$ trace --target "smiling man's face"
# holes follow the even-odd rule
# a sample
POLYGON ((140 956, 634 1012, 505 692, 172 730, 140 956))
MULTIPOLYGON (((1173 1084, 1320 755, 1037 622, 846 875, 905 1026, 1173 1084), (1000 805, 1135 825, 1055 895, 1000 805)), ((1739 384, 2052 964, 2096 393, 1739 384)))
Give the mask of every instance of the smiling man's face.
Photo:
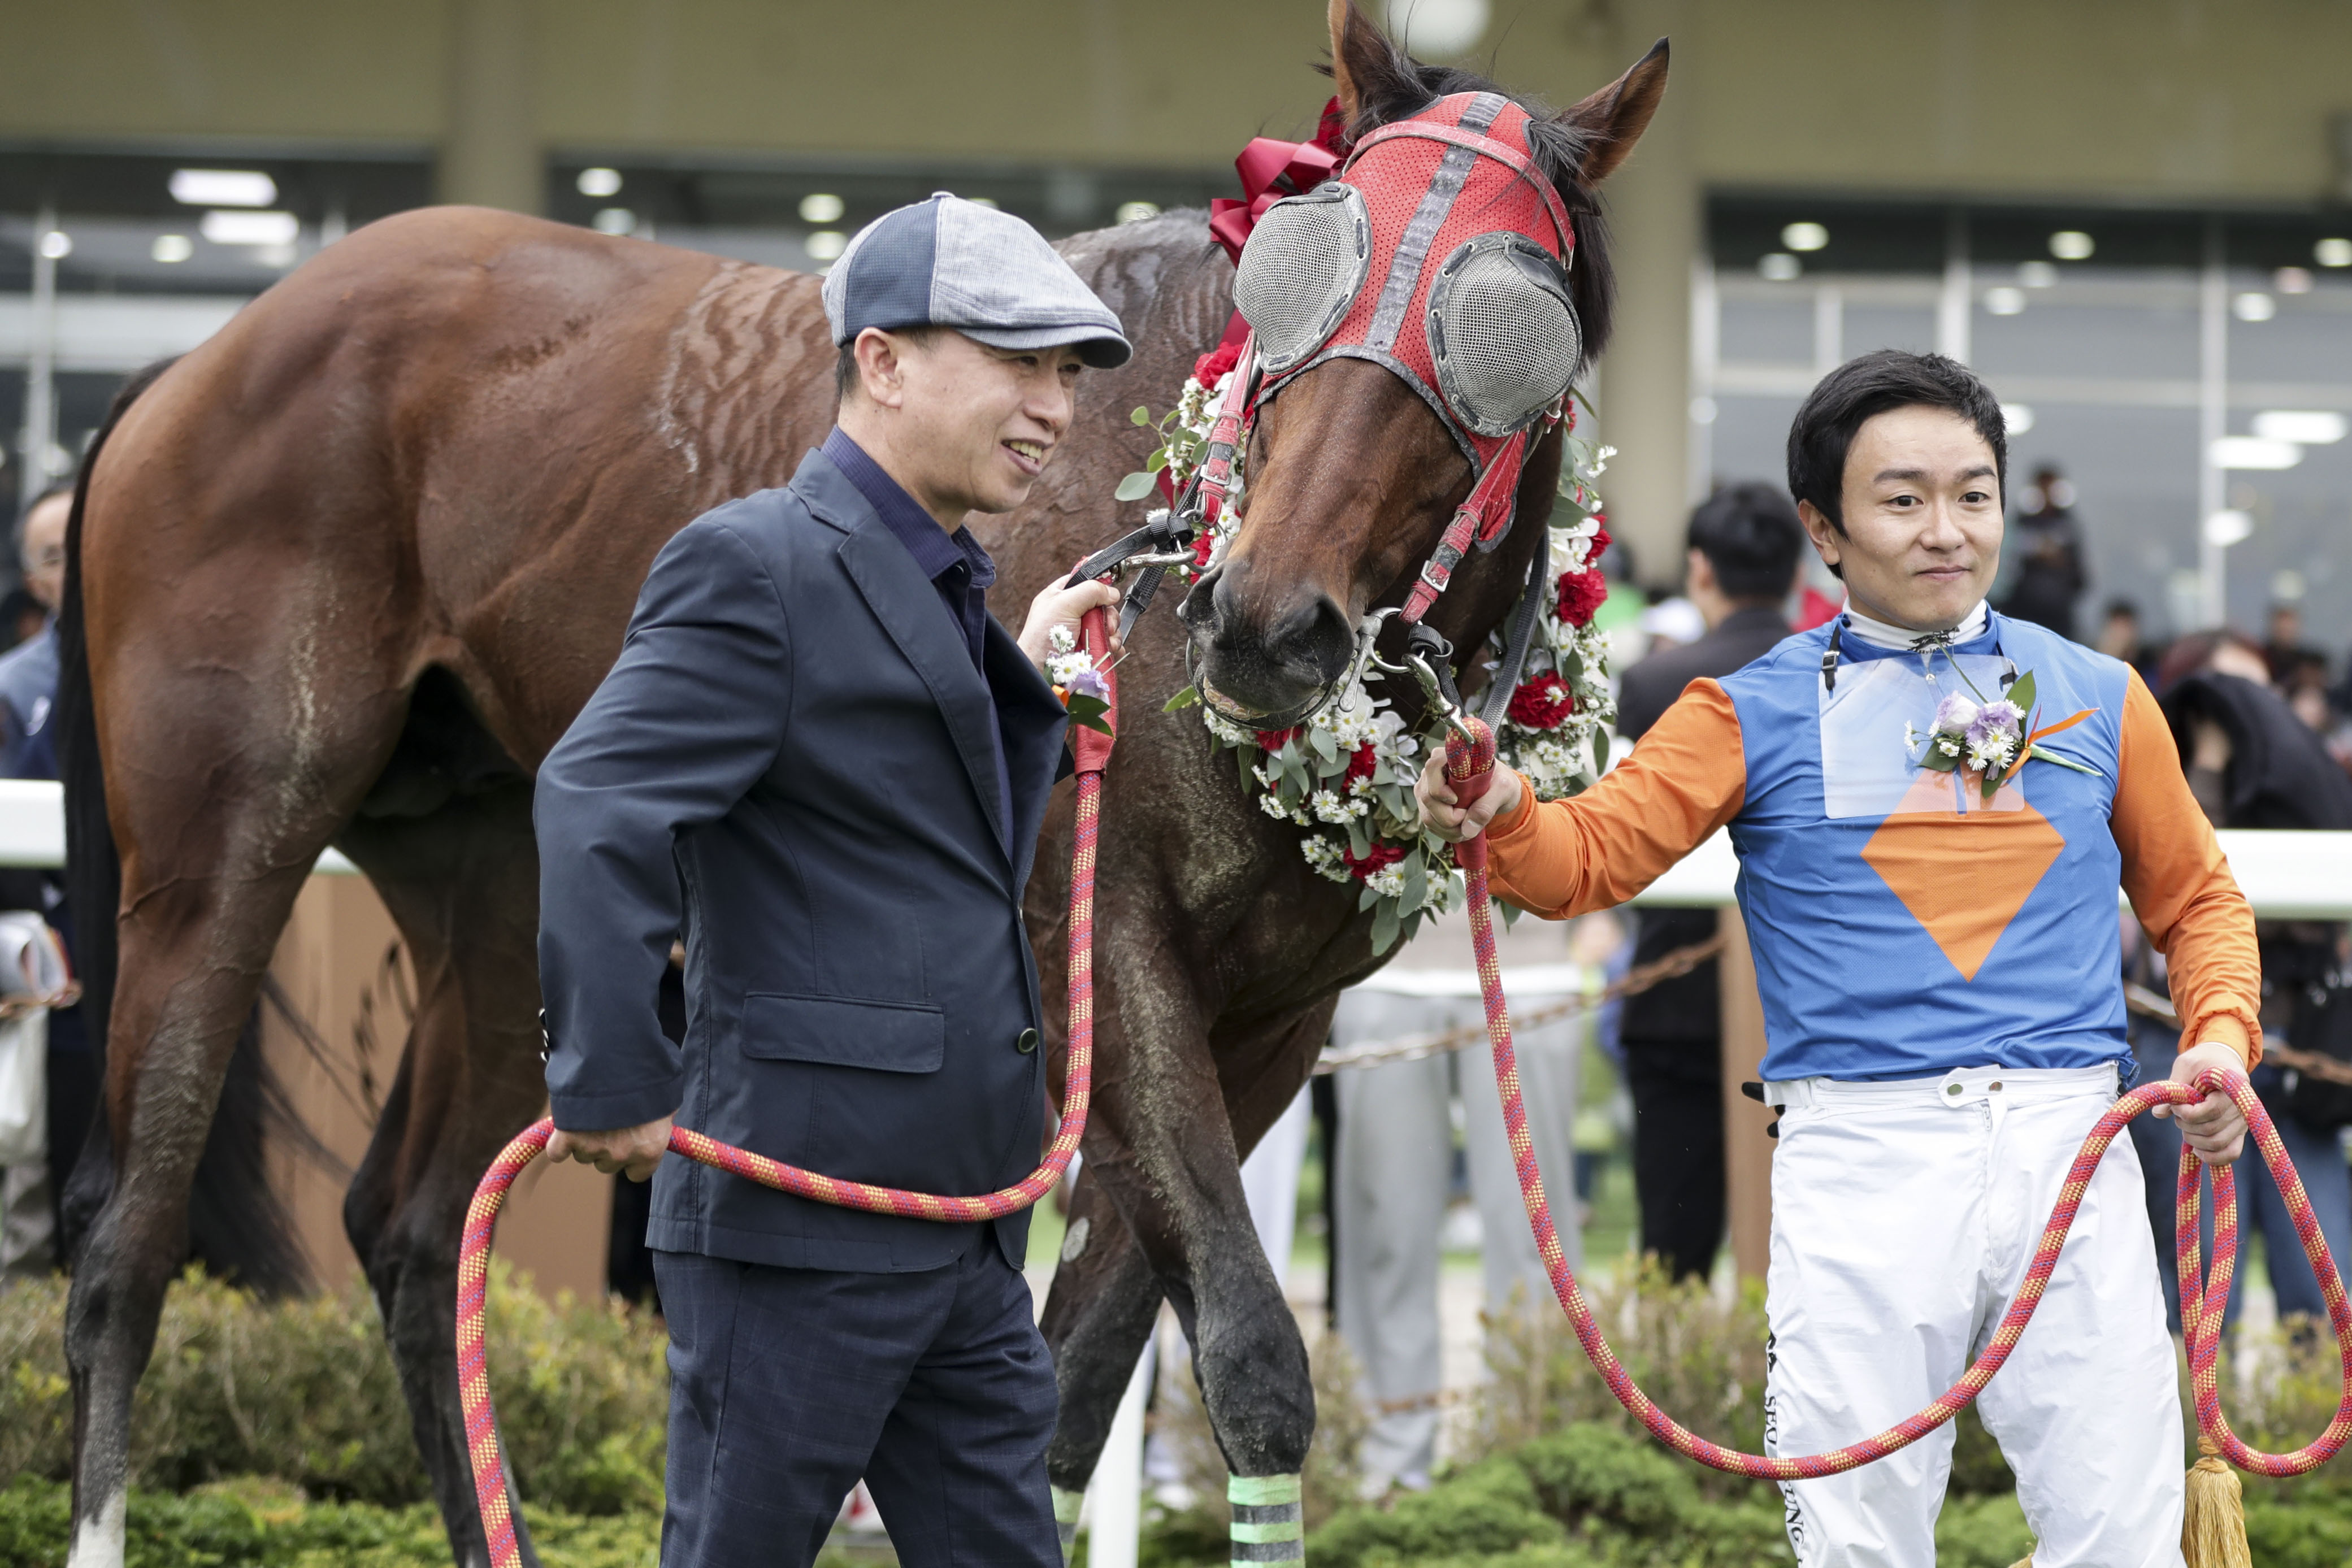
POLYGON ((1020 351, 994 349, 954 331, 940 330, 912 342, 899 339, 895 386, 887 389, 902 429, 893 433, 892 444, 908 471, 898 476, 914 497, 943 520, 968 511, 1002 514, 1021 505, 1070 426, 1075 386, 1083 364, 1074 346, 1020 351))
POLYGON ((1971 423, 1944 409, 1915 404, 1874 415, 1858 429, 1847 453, 1842 490, 1843 530, 1810 503, 1801 503, 1800 515, 1822 560, 1838 568, 1856 611, 1874 619, 1921 632, 1954 627, 1988 592, 1998 569, 2004 525, 1994 452, 1971 423))

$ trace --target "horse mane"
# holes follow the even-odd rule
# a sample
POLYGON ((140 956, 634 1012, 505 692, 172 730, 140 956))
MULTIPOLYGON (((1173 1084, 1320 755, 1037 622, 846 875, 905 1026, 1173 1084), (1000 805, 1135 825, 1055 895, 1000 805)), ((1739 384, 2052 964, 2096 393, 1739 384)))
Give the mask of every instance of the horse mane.
MULTIPOLYGON (((1490 79, 1459 67, 1422 63, 1406 54, 1376 27, 1359 20, 1349 41, 1349 73, 1359 98, 1359 111, 1345 130, 1350 144, 1381 127, 1421 113, 1443 98, 1460 93, 1497 93, 1529 114, 1526 132, 1536 168, 1552 183, 1569 214, 1576 241, 1576 259, 1570 270, 1570 289, 1581 330, 1585 363, 1596 360, 1607 345, 1613 325, 1615 287, 1607 225, 1596 189, 1583 182, 1580 172, 1594 138, 1591 131, 1538 99, 1507 90, 1490 79)), ((1328 77, 1334 69, 1327 62, 1316 68, 1328 77)))

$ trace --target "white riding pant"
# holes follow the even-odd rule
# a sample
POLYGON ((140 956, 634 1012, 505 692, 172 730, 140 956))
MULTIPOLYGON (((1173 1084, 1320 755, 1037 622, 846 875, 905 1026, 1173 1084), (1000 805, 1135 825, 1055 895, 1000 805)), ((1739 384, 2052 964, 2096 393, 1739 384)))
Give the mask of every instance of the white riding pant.
MULTIPOLYGON (((1989 1343, 2023 1276, 2083 1138, 2116 1097, 2114 1071, 1969 1068, 1931 1080, 1856 1083, 1819 1079, 1766 1085, 1767 1103, 1784 1106, 1772 1176, 1766 1448, 1776 1458, 1831 1450, 1890 1427, 1953 1385, 1989 1343)), ((2137 1158, 2129 1139, 2118 1135, 2096 1170, 2034 1318, 1976 1406, 2019 1480, 2020 1502, 2037 1538, 2034 1568, 2179 1568, 2185 1432, 2137 1158)), ((1925 1568, 1935 1562, 1934 1527, 1949 1474, 1954 1437, 1948 1425, 1894 1456, 1836 1477, 1784 1484, 1789 1536, 1804 1568, 1925 1568)))

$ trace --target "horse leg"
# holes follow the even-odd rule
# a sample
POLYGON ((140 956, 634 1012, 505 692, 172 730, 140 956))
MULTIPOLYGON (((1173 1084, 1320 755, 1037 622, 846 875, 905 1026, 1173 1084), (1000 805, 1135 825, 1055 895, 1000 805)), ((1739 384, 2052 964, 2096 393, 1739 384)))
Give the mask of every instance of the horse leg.
MULTIPOLYGON (((1139 1355, 1150 1338, 1163 1295, 1160 1281, 1102 1182, 1080 1179, 1074 1193, 1063 1253, 1039 1327, 1054 1354, 1059 1414, 1046 1460, 1066 1561, 1074 1546, 1078 1509, 1139 1355)), ((1092 1171, 1097 1151, 1108 1145, 1089 1134, 1087 1172, 1092 1171)))
POLYGON ((1126 1222, 1122 1228, 1095 1222, 1059 1273, 1045 1320, 1064 1392, 1061 1423, 1049 1458, 1049 1478, 1070 1492, 1092 1474, 1127 1375, 1148 1333, 1157 1296, 1165 1293, 1191 1341, 1204 1406, 1234 1479, 1237 1530, 1249 1531, 1258 1560, 1273 1543, 1260 1539, 1297 1520, 1296 1485, 1314 1429, 1313 1392, 1304 1343, 1253 1226, 1240 1178, 1238 1144, 1253 1144, 1289 1099, 1271 1092, 1271 1077, 1305 1071, 1297 1042, 1319 1040, 1321 1018, 1298 1020, 1235 1059, 1260 1064, 1250 1084, 1229 1098, 1181 976, 1155 944, 1125 945, 1105 971, 1102 1026, 1112 1038, 1101 1059, 1114 1065, 1097 1090, 1096 1124, 1089 1127, 1082 1196, 1091 1184, 1126 1222), (1240 1116, 1203 1113, 1230 1101, 1240 1116))
POLYGON ((72 1568, 119 1568, 123 1562, 131 1398, 150 1356, 166 1291, 188 1249, 190 1189, 236 1042, 254 1006, 278 936, 313 860, 359 799, 397 730, 397 708, 382 695, 397 683, 348 647, 331 660, 315 625, 319 608, 288 593, 266 629, 246 643, 209 622, 161 624, 115 648, 97 688, 109 766, 109 812, 122 855, 119 974, 110 1012, 104 1115, 115 1170, 110 1192, 95 1219, 70 1285, 65 1343, 76 1402, 72 1568))
MULTIPOLYGON (((418 1008, 398 1077, 345 1205, 345 1227, 371 1281, 455 1559, 468 1567, 488 1563, 459 1402, 455 1345, 456 1265, 466 1207, 481 1174, 508 1139, 541 1113, 545 1102, 536 1019, 537 864, 527 783, 517 782, 447 803, 423 819, 359 820, 338 841, 371 877, 400 927, 416 976, 418 1008)), ((515 1509, 524 1561, 537 1561, 515 1509)))

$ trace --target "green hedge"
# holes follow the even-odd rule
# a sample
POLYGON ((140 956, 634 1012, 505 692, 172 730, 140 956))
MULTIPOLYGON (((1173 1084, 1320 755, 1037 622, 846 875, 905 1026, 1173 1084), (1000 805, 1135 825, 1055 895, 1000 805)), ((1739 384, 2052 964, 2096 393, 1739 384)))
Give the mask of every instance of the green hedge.
MULTIPOLYGON (((428 1488, 372 1298, 356 1283, 345 1292, 268 1303, 194 1272, 173 1286, 132 1416, 133 1486, 173 1493, 238 1476, 274 1476, 315 1499, 400 1507, 425 1500, 428 1488)), ((616 1304, 543 1301, 495 1263, 487 1334, 492 1388, 517 1484, 530 1501, 589 1516, 658 1509, 667 1442, 666 1340, 657 1319, 616 1304)), ((65 1480, 70 1473, 71 1403, 61 1347, 65 1284, 36 1281, 0 1291, 0 1476, 65 1480)))

